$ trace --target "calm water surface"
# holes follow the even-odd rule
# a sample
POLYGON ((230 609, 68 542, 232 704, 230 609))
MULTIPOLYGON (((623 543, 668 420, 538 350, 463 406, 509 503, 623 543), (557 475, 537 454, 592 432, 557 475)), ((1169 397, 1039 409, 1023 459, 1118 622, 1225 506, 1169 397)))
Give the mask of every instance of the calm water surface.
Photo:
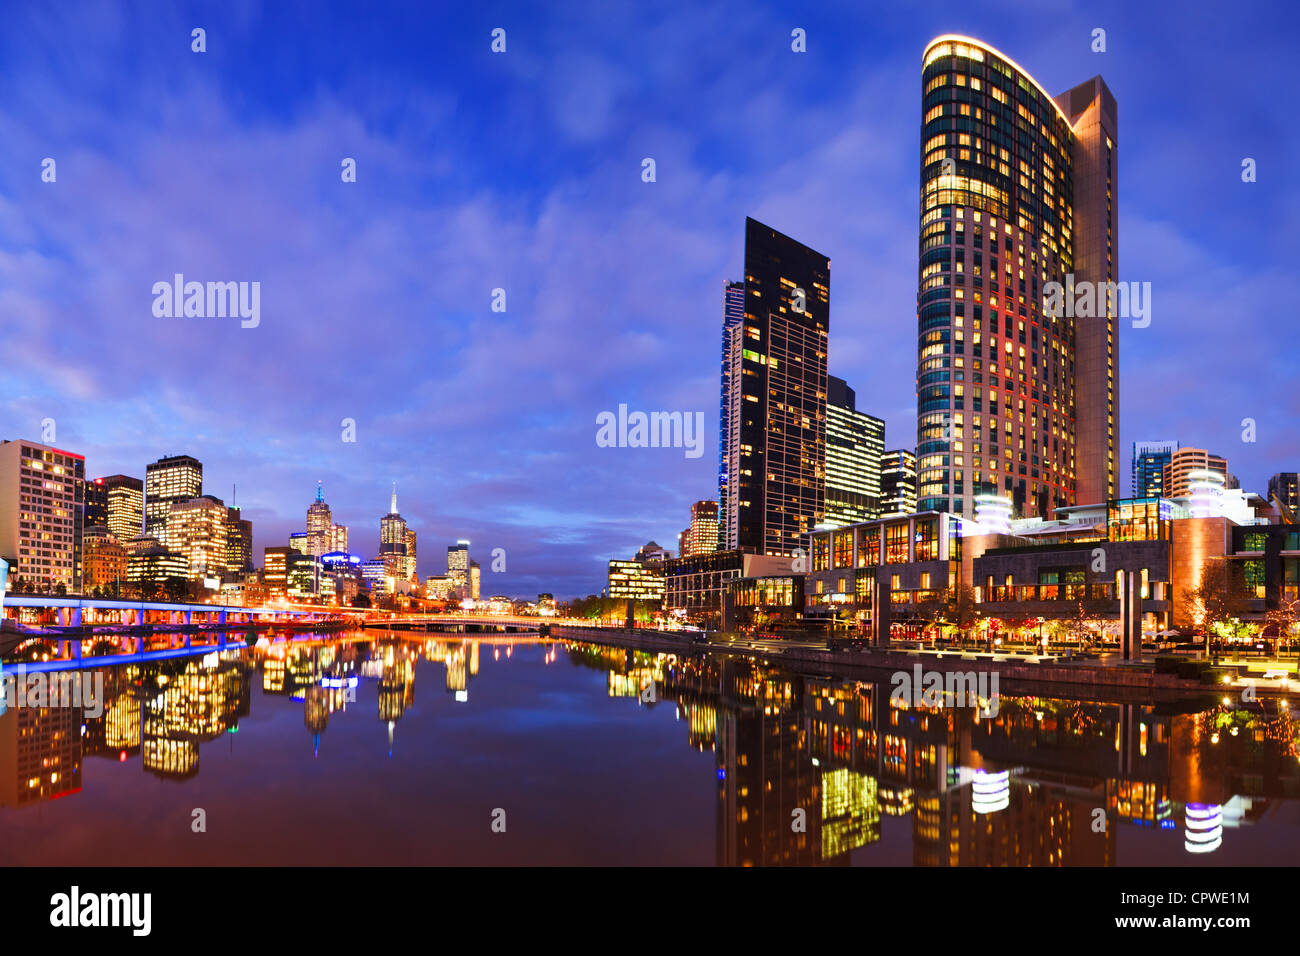
POLYGON ((7 865, 302 864, 1143 865, 1290 864, 1300 846, 1300 729, 1285 710, 1215 702, 1150 703, 1003 695, 993 720, 967 709, 891 706, 888 674, 874 682, 796 673, 745 660, 657 655, 589 645, 410 638, 369 634, 104 667, 104 715, 86 718, 75 708, 9 706, 0 719, 0 863, 7 865), (198 808, 206 819, 206 833, 193 830, 198 808))

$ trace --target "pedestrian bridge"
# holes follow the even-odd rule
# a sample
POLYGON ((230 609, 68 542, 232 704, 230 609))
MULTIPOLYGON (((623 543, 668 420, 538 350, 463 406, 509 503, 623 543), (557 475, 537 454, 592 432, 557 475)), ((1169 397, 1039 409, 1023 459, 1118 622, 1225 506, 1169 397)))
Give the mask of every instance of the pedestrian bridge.
POLYGON ((341 619, 334 609, 309 609, 300 607, 278 606, 251 608, 227 605, 97 598, 82 596, 29 595, 9 593, 2 596, 3 618, 25 624, 72 627, 91 626, 108 627, 112 626, 133 627, 148 625, 190 626, 195 625, 223 626, 241 624, 308 623, 341 619))

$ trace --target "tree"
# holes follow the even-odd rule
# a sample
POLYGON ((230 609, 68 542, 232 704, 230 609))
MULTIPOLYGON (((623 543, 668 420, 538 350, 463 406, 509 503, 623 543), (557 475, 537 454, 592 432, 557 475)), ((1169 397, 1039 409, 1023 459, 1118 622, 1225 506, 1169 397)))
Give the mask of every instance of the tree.
POLYGON ((1297 627, 1300 623, 1300 600, 1281 597, 1276 608, 1266 611, 1266 622, 1276 627, 1279 640, 1279 648, 1282 641, 1290 641, 1294 639, 1297 627))
POLYGON ((1207 654, 1210 649, 1210 637, 1212 633, 1236 639, 1251 629, 1242 619, 1248 610, 1248 602, 1240 583, 1226 560, 1221 558, 1208 561, 1203 566, 1197 587, 1183 591, 1182 608, 1185 615, 1194 622, 1196 629, 1205 636, 1207 654))
POLYGON ((362 593, 358 593, 352 600, 351 607, 366 609, 372 606, 371 600, 368 594, 362 593))

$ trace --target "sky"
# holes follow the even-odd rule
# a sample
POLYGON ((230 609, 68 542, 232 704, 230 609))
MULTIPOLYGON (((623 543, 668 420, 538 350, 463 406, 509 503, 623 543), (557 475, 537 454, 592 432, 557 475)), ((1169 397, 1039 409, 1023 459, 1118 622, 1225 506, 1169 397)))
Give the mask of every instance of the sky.
POLYGON ((1300 469, 1293 364, 1294 314, 1279 292, 1294 285, 1297 246, 1296 127, 1287 104, 1298 34, 1289 4, 992 2, 867 5, 855 3, 445 4, 244 3, 33 4, 4 2, 0 58, 0 439, 39 439, 52 418, 57 446, 87 456, 87 475, 136 474, 162 455, 191 454, 204 462, 205 492, 236 502, 253 522, 255 555, 301 529, 318 481, 357 554, 373 557, 394 481, 400 510, 418 534, 421 575, 444 573, 447 544, 466 537, 484 569, 483 595, 598 594, 609 558, 629 557, 650 538, 675 551, 691 502, 716 496, 720 338, 724 281, 741 278, 744 218, 750 215, 831 257, 829 369, 856 389, 858 408, 887 420, 886 447, 914 447, 921 52, 940 33, 975 35, 1018 62, 1053 95, 1101 73, 1119 103, 1119 279, 1152 283, 1151 325, 1120 330, 1120 411, 1125 490, 1132 441, 1171 439, 1224 454, 1245 488, 1262 491, 1272 472, 1300 469), (260 324, 245 329, 238 318, 155 317, 153 286, 179 272, 188 280, 260 282, 260 324), (598 447, 596 417, 619 408, 704 414, 704 450, 598 447), (1242 182, 1242 159, 1256 160, 1257 182, 1242 182), (356 160, 356 182, 342 182, 343 159, 356 160), (806 53, 791 50, 793 29, 806 31, 806 53), (505 29, 505 53, 491 51, 495 28, 505 29), (655 182, 642 181, 643 159, 655 159, 655 182), (192 50, 194 28, 205 30, 205 53, 192 50), (504 549, 504 571, 490 571, 494 548, 504 549), (55 159, 55 182, 42 181, 44 159, 55 159), (1096 29, 1105 29, 1106 52, 1092 52, 1096 29))

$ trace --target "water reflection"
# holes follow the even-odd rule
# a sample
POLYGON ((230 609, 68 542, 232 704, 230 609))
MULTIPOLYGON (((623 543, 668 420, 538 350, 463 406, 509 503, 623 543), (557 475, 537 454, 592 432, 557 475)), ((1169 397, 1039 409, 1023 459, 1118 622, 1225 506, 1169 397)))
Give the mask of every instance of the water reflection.
MULTIPOLYGON (((10 706, 0 716, 0 808, 30 807, 82 792, 83 763, 93 758, 138 766, 158 780, 186 782, 198 776, 206 745, 238 731, 252 713, 255 694, 301 705, 303 745, 318 757, 332 722, 376 719, 384 725, 390 759, 402 720, 415 707, 417 664, 441 665, 441 687, 424 677, 421 691, 466 703, 486 652, 500 668, 525 669, 543 697, 556 676, 545 668, 564 655, 573 666, 594 671, 608 706, 672 713, 689 752, 712 755, 715 797, 713 861, 724 866, 819 865, 909 861, 916 866, 1099 865, 1146 862, 1118 854, 1124 827, 1149 830, 1182 853, 1204 861, 1300 791, 1296 722, 1284 705, 1216 699, 1176 702, 1084 700, 1003 694, 993 718, 972 708, 934 707, 891 700, 887 673, 878 682, 806 675, 738 658, 678 657, 586 644, 544 645, 531 658, 511 660, 513 647, 460 638, 421 640, 355 637, 280 642, 103 667, 103 712, 91 718, 75 707, 10 706), (373 687, 376 710, 360 711, 358 690, 373 687)), ((494 732, 510 735, 515 717, 499 703, 489 717, 494 732)), ((546 707, 599 711, 598 689, 585 701, 557 700, 546 707)), ((502 778, 515 772, 505 752, 485 754, 500 760, 502 778)), ((580 806, 563 824, 577 829, 587 825, 580 806)), ((558 788, 571 768, 558 763, 551 768, 558 788)), ((284 734, 284 727, 266 725, 252 733, 284 734)))
POLYGON ((1300 793, 1299 728, 1285 704, 1203 700, 1160 704, 1092 701, 1002 695, 996 717, 972 707, 930 707, 891 700, 888 674, 879 683, 804 676, 745 660, 702 657, 682 660, 585 644, 570 651, 576 661, 609 671, 610 696, 644 697, 640 689, 653 680, 663 698, 675 702, 693 748, 715 750, 717 772, 717 864, 722 865, 844 865, 853 851, 879 840, 881 817, 912 817, 912 864, 920 866, 1110 865, 1116 862, 1116 828, 1124 825, 1170 830, 1183 826, 1187 853, 1212 853, 1222 842, 1223 826, 1239 826, 1261 818, 1277 801, 1300 793))

